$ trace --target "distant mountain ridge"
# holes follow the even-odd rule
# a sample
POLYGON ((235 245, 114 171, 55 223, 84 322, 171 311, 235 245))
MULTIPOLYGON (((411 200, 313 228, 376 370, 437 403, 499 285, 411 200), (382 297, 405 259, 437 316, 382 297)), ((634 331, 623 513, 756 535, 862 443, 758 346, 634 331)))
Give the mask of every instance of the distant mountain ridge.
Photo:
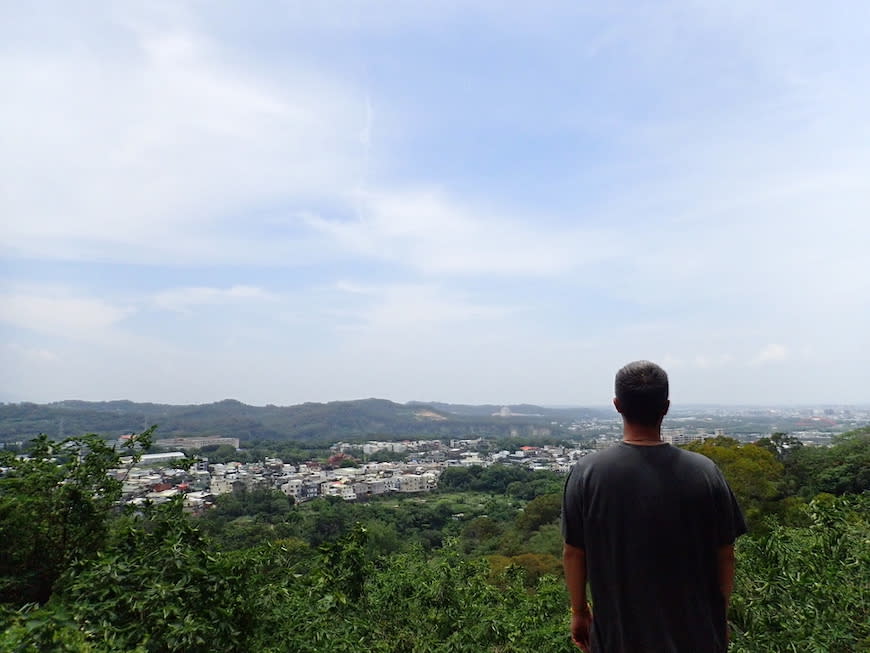
POLYGON ((0 403, 0 441, 28 440, 43 432, 55 438, 93 432, 110 437, 142 430, 153 424, 158 424, 158 437, 193 435, 219 435, 244 439, 340 440, 382 436, 387 437, 412 436, 459 437, 543 434, 554 430, 551 421, 598 416, 604 412, 594 409, 549 409, 526 404, 508 406, 504 416, 493 416, 502 412, 502 405, 457 405, 435 402, 410 402, 402 404, 382 399, 370 399, 301 404, 283 407, 271 405, 253 406, 231 399, 200 405, 177 405, 133 402, 126 400, 95 402, 68 400, 46 404, 24 403, 0 403))
POLYGON ((506 408, 509 417, 537 417, 551 419, 580 419, 612 414, 612 410, 581 407, 551 408, 530 404, 485 404, 481 405, 453 404, 438 402, 423 402, 411 401, 406 405, 417 405, 426 406, 458 416, 472 416, 479 417, 500 415, 506 408))

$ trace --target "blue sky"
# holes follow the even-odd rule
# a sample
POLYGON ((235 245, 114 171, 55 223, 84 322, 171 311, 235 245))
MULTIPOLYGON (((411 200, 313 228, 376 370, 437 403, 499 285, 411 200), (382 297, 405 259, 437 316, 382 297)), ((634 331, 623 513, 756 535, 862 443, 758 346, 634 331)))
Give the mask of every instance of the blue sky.
POLYGON ((572 2, 506 3, 468 2, 54 2, 4 3, 0 9, 0 125, 0 400, 116 399, 195 403, 231 397, 255 404, 285 404, 376 396, 396 400, 603 405, 610 399, 613 372, 630 359, 650 358, 669 369, 675 403, 866 403, 870 334, 870 7, 867 3, 615 2, 599 7, 572 2))

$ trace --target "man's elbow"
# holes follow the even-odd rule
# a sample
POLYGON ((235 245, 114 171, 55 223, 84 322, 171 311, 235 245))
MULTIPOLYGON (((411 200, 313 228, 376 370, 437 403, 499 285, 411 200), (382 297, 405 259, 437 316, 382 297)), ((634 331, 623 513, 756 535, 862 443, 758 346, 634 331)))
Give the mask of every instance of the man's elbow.
POLYGON ((568 559, 585 560, 585 550, 581 548, 572 545, 567 542, 564 542, 563 547, 563 558, 568 559))

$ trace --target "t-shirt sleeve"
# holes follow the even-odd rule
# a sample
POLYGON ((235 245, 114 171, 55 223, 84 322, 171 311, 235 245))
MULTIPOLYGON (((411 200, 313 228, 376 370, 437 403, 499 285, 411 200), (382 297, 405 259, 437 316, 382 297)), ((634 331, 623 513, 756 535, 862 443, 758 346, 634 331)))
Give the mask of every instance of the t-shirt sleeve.
POLYGON ((726 546, 734 543, 737 538, 748 531, 742 511, 733 492, 724 477, 719 470, 720 489, 718 501, 719 505, 717 512, 718 521, 717 528, 719 546, 726 546))
POLYGON ((564 487, 563 494, 561 517, 561 529, 564 542, 574 547, 585 549, 585 542, 582 515, 582 503, 581 486, 579 482, 581 475, 574 466, 569 474, 564 487))

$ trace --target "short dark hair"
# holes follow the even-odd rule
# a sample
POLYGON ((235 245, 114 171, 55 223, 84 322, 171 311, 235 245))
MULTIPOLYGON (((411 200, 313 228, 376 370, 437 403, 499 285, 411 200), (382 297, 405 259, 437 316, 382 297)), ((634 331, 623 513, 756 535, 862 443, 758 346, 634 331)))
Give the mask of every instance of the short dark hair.
POLYGON ((659 365, 645 360, 639 360, 627 364, 618 371, 615 378, 615 395, 620 404, 621 413, 627 422, 647 426, 656 426, 666 411, 669 393, 669 386, 667 374, 659 365))

